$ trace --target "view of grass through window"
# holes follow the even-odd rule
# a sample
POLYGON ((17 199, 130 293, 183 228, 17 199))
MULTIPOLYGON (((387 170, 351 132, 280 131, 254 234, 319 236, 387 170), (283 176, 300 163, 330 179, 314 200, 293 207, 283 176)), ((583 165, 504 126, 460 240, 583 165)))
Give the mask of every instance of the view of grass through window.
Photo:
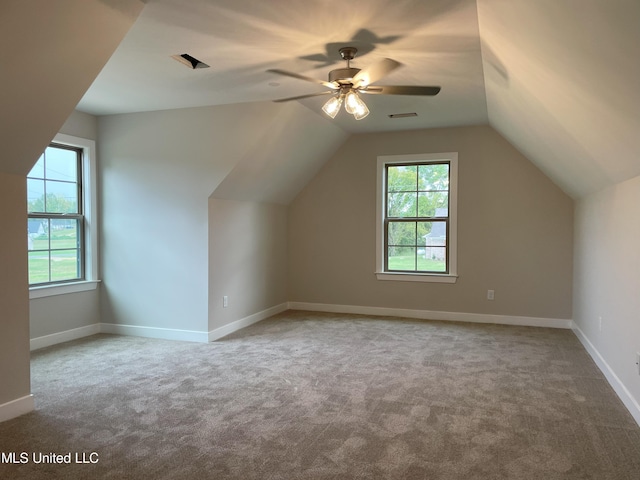
POLYGON ((386 169, 386 212, 385 219, 386 235, 386 270, 391 271, 446 273, 448 268, 447 259, 447 245, 449 186, 449 163, 421 163, 402 165, 388 165, 386 169))
POLYGON ((34 285, 82 279, 82 215, 80 197, 80 150, 52 144, 44 152, 27 176, 28 234, 28 248, 29 284, 34 285))

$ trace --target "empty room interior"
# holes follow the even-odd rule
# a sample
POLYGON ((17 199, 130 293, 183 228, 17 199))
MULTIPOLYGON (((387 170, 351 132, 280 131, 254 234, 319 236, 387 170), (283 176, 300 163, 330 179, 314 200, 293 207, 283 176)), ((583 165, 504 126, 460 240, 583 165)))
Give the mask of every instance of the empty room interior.
POLYGON ((0 264, 0 478, 161 478, 640 479, 640 61, 640 2, 633 0, 371 0, 339 1, 163 0, 7 0, 0 5, 1 69, 0 264))

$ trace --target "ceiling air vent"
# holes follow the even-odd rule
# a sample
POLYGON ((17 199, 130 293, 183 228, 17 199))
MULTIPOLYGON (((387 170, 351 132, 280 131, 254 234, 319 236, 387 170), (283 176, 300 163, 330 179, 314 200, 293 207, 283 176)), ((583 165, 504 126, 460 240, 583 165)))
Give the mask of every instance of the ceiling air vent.
POLYGON ((409 113, 405 113, 391 114, 387 116, 392 119, 401 118, 412 117, 416 117, 418 116, 417 113, 413 112, 409 113))
POLYGON ((187 66, 192 69, 209 68, 209 65, 206 64, 188 54, 178 54, 170 57, 187 66))

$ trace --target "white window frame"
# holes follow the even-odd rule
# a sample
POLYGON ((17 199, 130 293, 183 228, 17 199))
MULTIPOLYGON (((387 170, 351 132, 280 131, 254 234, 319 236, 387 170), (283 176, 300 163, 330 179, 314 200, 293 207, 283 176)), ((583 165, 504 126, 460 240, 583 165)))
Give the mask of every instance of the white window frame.
POLYGON ((455 283, 457 279, 457 214, 458 152, 448 152, 444 153, 377 156, 376 242, 376 268, 375 273, 378 280, 449 283, 455 283), (449 222, 448 241, 449 249, 448 254, 449 272, 445 274, 418 272, 390 272, 384 270, 384 226, 385 204, 386 166, 392 164, 401 164, 427 162, 435 161, 448 161, 450 166, 449 175, 449 222))
POLYGON ((99 281, 98 262, 97 201, 96 154, 95 141, 64 134, 57 134, 51 143, 66 145, 82 149, 82 197, 84 217, 84 257, 85 279, 80 281, 61 284, 34 286, 29 287, 30 299, 92 290, 96 289, 99 281))

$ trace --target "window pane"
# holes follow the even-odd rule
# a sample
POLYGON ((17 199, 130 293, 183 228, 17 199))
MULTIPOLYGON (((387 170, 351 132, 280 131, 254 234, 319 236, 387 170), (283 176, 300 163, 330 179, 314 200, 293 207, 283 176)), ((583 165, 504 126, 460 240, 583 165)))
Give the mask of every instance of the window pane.
POLYGON ((48 147, 45 151, 45 162, 46 178, 50 180, 60 180, 76 182, 77 180, 77 152, 72 150, 63 149, 54 147, 48 147))
POLYGON ((415 217, 417 213, 417 198, 416 193, 390 193, 388 196, 388 206, 387 215, 390 217, 415 217))
POLYGON ((80 278, 79 271, 78 250, 57 250, 51 252, 51 281, 57 281, 77 279, 80 278))
POLYGON ((448 190, 449 180, 449 164, 430 164, 428 165, 419 165, 418 170, 418 176, 419 180, 418 187, 420 191, 444 190, 448 190))
POLYGON ((443 222, 418 222, 418 230, 421 242, 422 245, 429 246, 446 246, 447 242, 446 222, 442 221, 443 222))
POLYGON ((27 179, 27 200, 28 204, 27 207, 29 212, 45 212, 44 199, 44 180, 27 179))
POLYGON ((412 271, 416 271, 416 247, 388 247, 388 270, 412 271))
POLYGON ((388 227, 388 245, 401 245, 416 246, 416 222, 389 222, 388 227))
POLYGON ((446 247, 424 247, 424 254, 418 255, 417 263, 418 265, 418 270, 423 271, 442 272, 446 272, 446 247))
POLYGON ((418 202, 418 216, 423 217, 447 217, 448 213, 448 192, 423 192, 419 193, 418 202))
POLYGON ((40 156, 40 157, 27 176, 29 177, 33 177, 43 179, 44 177, 44 154, 40 156))
POLYGON ((28 219, 28 226, 29 248, 31 250, 49 250, 49 219, 28 219))
POLYGON ((417 166, 390 166, 387 170, 387 176, 388 192, 416 191, 417 187, 417 166))
POLYGON ((29 284, 49 282, 49 251, 31 251, 28 255, 29 284))
POLYGON ((51 239, 50 246, 51 250, 58 249, 78 249, 78 219, 51 219, 51 230, 50 235, 51 239))
POLYGON ((28 218, 28 250, 45 250, 49 248, 48 238, 47 234, 48 228, 48 224, 46 219, 38 219, 28 218))
POLYGON ((46 181, 46 189, 47 193, 46 198, 46 213, 78 213, 78 205, 77 196, 78 192, 76 183, 72 183, 53 181, 46 181))

